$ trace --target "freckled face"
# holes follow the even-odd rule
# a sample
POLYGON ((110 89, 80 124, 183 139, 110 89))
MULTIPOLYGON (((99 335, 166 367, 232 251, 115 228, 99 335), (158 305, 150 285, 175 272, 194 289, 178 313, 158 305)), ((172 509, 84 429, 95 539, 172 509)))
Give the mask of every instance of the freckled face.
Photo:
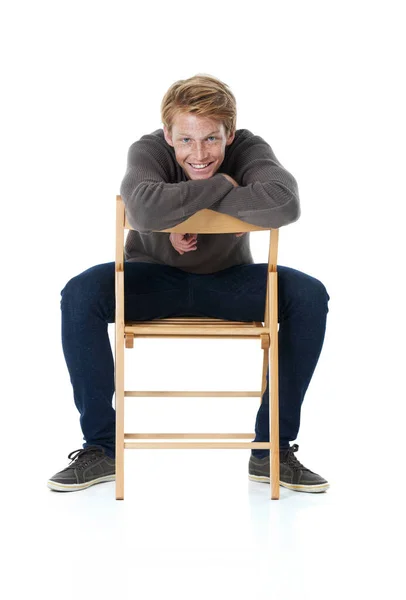
POLYGON ((230 145, 234 139, 235 131, 227 136, 223 123, 212 118, 199 116, 188 113, 179 113, 174 117, 171 132, 164 126, 164 133, 166 141, 174 148, 177 161, 185 172, 189 179, 195 180, 211 178, 217 171, 224 160, 226 146, 230 145))

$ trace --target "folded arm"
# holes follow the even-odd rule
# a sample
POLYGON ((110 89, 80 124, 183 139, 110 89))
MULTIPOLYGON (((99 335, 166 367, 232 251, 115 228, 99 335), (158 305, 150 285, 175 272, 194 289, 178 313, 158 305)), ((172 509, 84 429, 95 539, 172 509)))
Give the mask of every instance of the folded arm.
POLYGON ((296 180, 277 160, 271 148, 261 137, 252 135, 248 130, 243 130, 243 135, 235 146, 231 145, 229 154, 220 168, 238 182, 238 188, 220 172, 208 179, 171 183, 175 177, 173 158, 163 144, 157 151, 157 142, 152 135, 146 135, 129 148, 127 170, 120 189, 126 208, 127 217, 132 227, 141 232, 147 233, 172 227, 184 221, 201 209, 207 208, 236 217, 254 225, 277 228, 296 221, 300 215, 300 207, 296 180))
POLYGON ((212 210, 231 215, 251 224, 264 227, 278 228, 296 221, 300 216, 300 205, 297 182, 293 176, 280 164, 269 145, 261 137, 250 135, 240 145, 237 152, 230 156, 230 173, 240 185, 232 188, 225 198, 211 206, 212 210))

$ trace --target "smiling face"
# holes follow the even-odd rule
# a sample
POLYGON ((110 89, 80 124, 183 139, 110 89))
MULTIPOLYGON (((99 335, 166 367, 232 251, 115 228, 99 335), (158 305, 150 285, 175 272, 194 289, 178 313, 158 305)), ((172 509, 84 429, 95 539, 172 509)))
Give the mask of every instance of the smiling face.
POLYGON ((209 179, 217 172, 224 159, 226 146, 230 145, 234 139, 235 131, 227 136, 223 123, 210 117, 204 117, 186 113, 177 113, 173 121, 171 132, 164 126, 164 136, 168 144, 174 147, 176 159, 190 180, 209 179))

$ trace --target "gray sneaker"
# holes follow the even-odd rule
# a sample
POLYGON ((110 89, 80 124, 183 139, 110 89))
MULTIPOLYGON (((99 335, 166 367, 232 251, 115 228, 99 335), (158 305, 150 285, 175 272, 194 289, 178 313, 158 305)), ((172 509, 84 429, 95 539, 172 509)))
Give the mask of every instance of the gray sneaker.
POLYGON ((51 490, 60 491, 75 491, 84 489, 98 483, 115 480, 115 459, 107 456, 102 448, 97 446, 90 446, 83 449, 73 451, 67 456, 71 461, 68 467, 56 474, 48 480, 47 485, 51 490))
MULTIPOLYGON (((316 493, 325 491, 330 487, 328 482, 320 476, 303 466, 293 454, 300 448, 296 443, 288 449, 280 449, 280 485, 289 489, 297 491, 316 493)), ((270 483, 270 460, 269 456, 261 459, 251 455, 249 462, 249 479, 253 481, 270 483)))

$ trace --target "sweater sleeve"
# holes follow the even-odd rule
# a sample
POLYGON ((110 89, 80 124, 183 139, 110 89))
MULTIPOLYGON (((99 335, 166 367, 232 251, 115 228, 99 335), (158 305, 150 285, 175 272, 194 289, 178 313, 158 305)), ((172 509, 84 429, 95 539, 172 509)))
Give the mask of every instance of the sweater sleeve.
POLYGON ((172 227, 184 221, 201 209, 210 207, 224 198, 233 189, 234 185, 219 173, 206 180, 192 180, 173 183, 175 177, 173 161, 168 152, 153 135, 146 135, 132 145, 128 151, 127 169, 120 188, 120 193, 125 204, 127 217, 131 226, 139 232, 148 233, 172 227))
POLYGON ((295 179, 278 161, 271 147, 259 136, 254 135, 245 129, 242 138, 230 157, 228 168, 229 172, 241 187, 233 187, 226 197, 210 207, 214 210, 231 215, 251 224, 264 227, 278 228, 289 224, 297 220, 300 216, 300 204, 297 183, 295 179))

